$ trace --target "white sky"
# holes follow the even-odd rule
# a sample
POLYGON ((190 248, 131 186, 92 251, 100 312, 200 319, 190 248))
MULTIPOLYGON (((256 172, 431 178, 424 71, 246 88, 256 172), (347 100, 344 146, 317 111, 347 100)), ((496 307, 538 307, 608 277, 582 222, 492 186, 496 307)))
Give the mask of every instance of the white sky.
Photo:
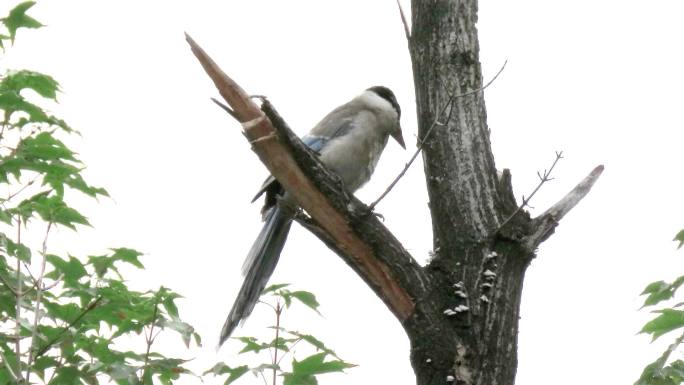
MULTIPOLYGON (((183 31, 187 31, 250 93, 268 95, 295 130, 303 134, 327 112, 371 85, 384 84, 394 89, 404 112, 402 123, 408 144, 416 132, 411 67, 395 1, 96 1, 42 1, 31 12, 50 27, 36 31, 20 30, 17 45, 2 56, 2 68, 29 68, 54 75, 65 92, 54 110, 84 134, 70 141, 83 156, 90 182, 107 187, 114 199, 78 204, 96 227, 74 234, 63 229, 51 245, 78 255, 100 253, 108 247, 129 246, 146 252, 146 272, 131 275, 137 288, 167 285, 185 296, 180 313, 200 331, 206 346, 177 354, 193 358, 198 372, 225 358, 234 365, 231 343, 215 353, 217 335, 241 282, 240 265, 260 227, 259 205, 248 203, 267 172, 242 138, 238 125, 208 100, 217 94, 184 43, 183 31)), ((684 5, 681 1, 583 0, 568 2, 526 1, 483 1, 480 7, 481 62, 488 80, 508 58, 507 69, 485 93, 492 144, 498 168, 511 167, 516 195, 528 194, 536 183, 536 172, 549 166, 557 149, 567 156, 557 167, 554 180, 536 195, 533 212, 539 213, 560 198, 599 163, 607 168, 589 196, 563 220, 555 235, 543 244, 526 277, 520 325, 518 384, 632 383, 663 347, 635 335, 649 314, 638 311, 641 289, 652 280, 673 278, 684 271, 684 265, 670 238, 684 225, 681 199, 684 188, 681 178, 682 117, 684 5)), ((321 376, 321 384, 413 384, 408 342, 399 323, 354 273, 311 235, 295 225, 272 282, 289 282, 318 294, 324 317, 288 315, 293 328, 312 331, 348 361, 361 365, 347 374, 321 376)), ((424 261, 432 243, 421 165, 417 163, 378 209, 386 218, 386 224, 419 261, 424 261)), ((390 142, 371 182, 357 195, 366 202, 376 198, 411 155, 390 142)), ((238 335, 261 330, 271 319, 258 309, 238 335)), ((163 346, 179 347, 174 338, 163 346)))

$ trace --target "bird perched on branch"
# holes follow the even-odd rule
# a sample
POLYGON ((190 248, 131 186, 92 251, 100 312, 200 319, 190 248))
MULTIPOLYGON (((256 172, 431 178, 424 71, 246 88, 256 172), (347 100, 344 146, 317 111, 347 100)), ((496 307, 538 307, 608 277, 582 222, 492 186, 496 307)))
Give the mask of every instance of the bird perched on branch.
MULTIPOLYGON (((376 86, 368 89, 348 102, 336 108, 321 120, 302 140, 309 148, 318 153, 322 163, 341 178, 346 188, 353 192, 366 183, 370 178, 390 135, 405 149, 400 123, 401 110, 393 92, 385 86, 376 86)), ((266 196, 263 212, 264 225, 248 254, 242 268, 244 281, 221 332, 219 346, 229 337, 240 321, 246 319, 252 311, 275 268, 288 235, 297 206, 292 196, 284 190, 274 177, 270 175, 252 201, 253 202, 265 192, 266 196)))

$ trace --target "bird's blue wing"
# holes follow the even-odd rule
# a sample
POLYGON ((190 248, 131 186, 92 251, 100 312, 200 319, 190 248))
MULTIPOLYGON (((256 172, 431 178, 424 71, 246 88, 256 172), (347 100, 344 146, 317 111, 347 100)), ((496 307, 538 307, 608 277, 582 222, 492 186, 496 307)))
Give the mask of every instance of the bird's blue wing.
MULTIPOLYGON (((302 142, 314 152, 319 152, 326 145, 330 138, 324 136, 312 135, 306 135, 302 138, 302 142)), ((273 176, 269 175, 253 198, 252 202, 256 201, 263 193, 274 187, 274 183, 277 183, 277 181, 273 176)))
POLYGON ((319 152, 326 145, 330 138, 329 137, 313 135, 306 135, 302 138, 302 142, 314 152, 319 152))

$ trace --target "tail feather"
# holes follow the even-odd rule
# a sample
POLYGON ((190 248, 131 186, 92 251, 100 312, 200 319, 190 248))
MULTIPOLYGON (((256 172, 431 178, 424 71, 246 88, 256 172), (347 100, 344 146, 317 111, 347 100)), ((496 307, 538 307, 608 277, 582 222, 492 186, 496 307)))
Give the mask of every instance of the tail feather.
POLYGON ((288 235, 292 221, 292 217, 278 207, 274 207, 266 215, 265 224, 250 250, 242 268, 245 277, 241 288, 221 332, 219 346, 223 344, 229 337, 240 321, 246 319, 251 313, 276 266, 288 235))

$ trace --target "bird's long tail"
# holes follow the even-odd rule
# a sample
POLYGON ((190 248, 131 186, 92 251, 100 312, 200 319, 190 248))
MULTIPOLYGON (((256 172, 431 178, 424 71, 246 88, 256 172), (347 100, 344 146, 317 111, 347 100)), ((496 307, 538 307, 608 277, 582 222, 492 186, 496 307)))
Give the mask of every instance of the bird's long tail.
POLYGON ((266 214, 264 226, 252 246, 243 266, 243 273, 245 277, 241 288, 221 332, 219 346, 223 344, 229 337, 240 321, 246 319, 251 313, 275 268, 291 227, 292 217, 282 209, 276 206, 266 214))

